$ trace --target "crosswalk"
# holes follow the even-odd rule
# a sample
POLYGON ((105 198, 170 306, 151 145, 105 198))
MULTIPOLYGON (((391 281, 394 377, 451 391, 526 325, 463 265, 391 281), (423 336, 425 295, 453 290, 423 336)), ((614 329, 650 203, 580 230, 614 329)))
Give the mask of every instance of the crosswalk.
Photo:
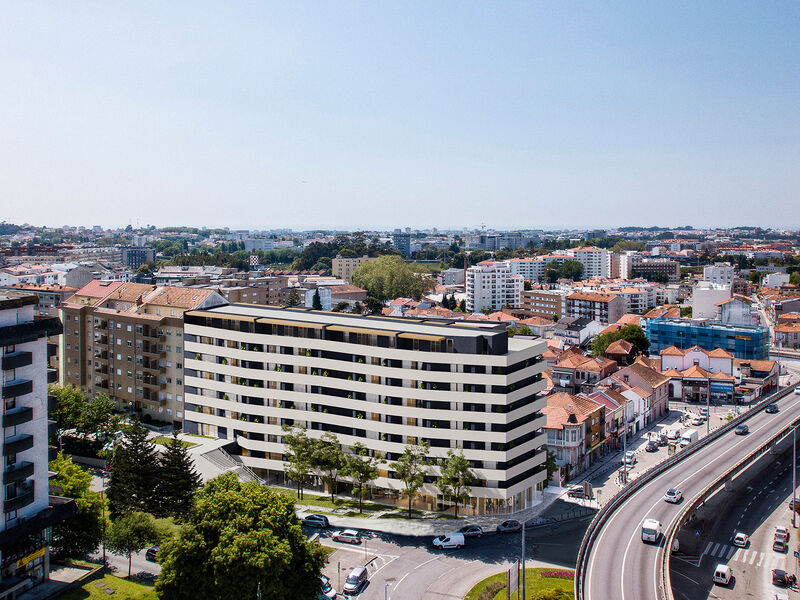
POLYGON ((737 562, 743 565, 753 565, 757 567, 761 567, 766 559, 771 563, 776 562, 775 558, 781 561, 785 560, 785 555, 775 553, 766 556, 765 553, 754 550, 742 548, 722 543, 717 543, 713 542, 708 542, 702 554, 728 562, 737 562))

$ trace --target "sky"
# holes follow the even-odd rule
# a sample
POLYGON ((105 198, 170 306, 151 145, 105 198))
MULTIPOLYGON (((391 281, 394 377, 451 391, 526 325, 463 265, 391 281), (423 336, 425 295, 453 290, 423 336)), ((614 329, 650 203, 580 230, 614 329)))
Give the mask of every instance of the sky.
POLYGON ((345 229, 440 228, 568 228, 663 225, 800 227, 800 2, 430 2, 210 2, 3 2, 0 23, 0 221, 51 225, 178 225, 243 228, 345 229))

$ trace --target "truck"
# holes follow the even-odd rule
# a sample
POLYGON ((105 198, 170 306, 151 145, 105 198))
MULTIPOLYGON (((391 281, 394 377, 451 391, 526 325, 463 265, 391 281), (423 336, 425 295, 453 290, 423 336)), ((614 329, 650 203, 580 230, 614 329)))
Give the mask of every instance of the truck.
POLYGON ((699 434, 697 430, 693 429, 689 429, 684 431, 681 437, 680 443, 681 447, 685 447, 699 439, 699 434))
POLYGON ((643 542, 657 543, 659 541, 661 534, 661 523, 657 520, 648 518, 643 521, 641 536, 643 542))

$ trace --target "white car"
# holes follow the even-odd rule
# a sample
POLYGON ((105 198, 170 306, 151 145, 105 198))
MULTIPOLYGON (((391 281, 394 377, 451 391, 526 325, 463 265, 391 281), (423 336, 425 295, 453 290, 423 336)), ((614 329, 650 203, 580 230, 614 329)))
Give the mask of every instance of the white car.
POLYGON ((742 548, 747 548, 749 538, 748 538, 747 534, 741 532, 737 532, 734 536, 732 541, 733 545, 742 548))
POLYGON ((691 425, 694 426, 698 426, 703 424, 704 423, 704 419, 700 416, 695 416, 691 421, 691 425))
POLYGON ((329 578, 324 575, 320 575, 321 583, 321 591, 318 596, 318 600, 336 600, 337 596, 337 593, 333 587, 331 586, 329 578))
POLYGON ((463 547, 465 543, 465 536, 461 533, 454 533, 446 535, 440 536, 433 539, 432 544, 435 548, 444 549, 454 548, 457 549, 463 547))
POLYGON ((674 489, 670 489, 665 493, 664 498, 665 501, 675 504, 681 501, 682 497, 682 493, 680 490, 672 488, 674 489))
POLYGON ((339 531, 333 534, 332 539, 335 541, 348 543, 357 545, 361 543, 361 538, 359 532, 355 530, 349 529, 339 531))
POLYGON ((631 465, 635 464, 637 461, 634 451, 627 451, 624 457, 623 462, 624 464, 631 465))

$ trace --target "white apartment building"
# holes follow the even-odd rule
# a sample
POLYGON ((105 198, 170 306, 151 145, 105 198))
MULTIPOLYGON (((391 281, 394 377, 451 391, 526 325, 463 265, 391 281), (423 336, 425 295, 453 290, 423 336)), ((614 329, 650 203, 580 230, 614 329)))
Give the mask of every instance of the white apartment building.
POLYGON ((467 269, 466 282, 466 307, 468 312, 479 312, 485 309, 498 310, 507 305, 519 309, 521 302, 521 296, 524 285, 524 278, 520 275, 512 274, 506 263, 501 262, 486 261, 467 269))
POLYGON ((579 247, 567 250, 566 254, 572 257, 583 264, 584 268, 583 277, 585 279, 597 276, 607 278, 611 276, 611 250, 594 247, 579 247))
MULTIPOLYGON (((431 458, 444 458, 448 450, 461 448, 476 477, 467 509, 477 513, 520 509, 538 503, 545 474, 543 380, 545 342, 510 338, 502 325, 476 326, 454 323, 422 323, 409 320, 246 305, 230 305, 206 310, 189 311, 184 315, 186 431, 230 440, 243 463, 269 479, 283 481, 286 464, 281 425, 304 425, 314 438, 333 431, 346 449, 360 441, 372 455, 384 458, 372 495, 400 501, 404 485, 395 478, 391 465, 410 443, 429 442, 431 458)), ((422 498, 425 507, 440 508, 444 505, 435 482, 439 467, 429 467, 422 498)))
POLYGON ((768 287, 779 287, 783 285, 788 285, 790 280, 790 275, 786 273, 768 273, 763 277, 762 281, 762 285, 768 287))
POLYGON ((694 286, 691 299, 692 313, 692 318, 699 319, 716 319, 719 313, 718 304, 732 297, 731 286, 710 284, 709 282, 701 281, 694 286))
POLYGON ((711 265, 706 265, 703 269, 703 280, 716 285, 731 285, 735 277, 735 267, 728 263, 722 263, 718 262, 711 265))
POLYGON ((522 276, 524 280, 527 280, 533 283, 537 283, 543 281, 545 273, 545 259, 541 257, 533 258, 515 258, 504 261, 512 274, 522 276))

